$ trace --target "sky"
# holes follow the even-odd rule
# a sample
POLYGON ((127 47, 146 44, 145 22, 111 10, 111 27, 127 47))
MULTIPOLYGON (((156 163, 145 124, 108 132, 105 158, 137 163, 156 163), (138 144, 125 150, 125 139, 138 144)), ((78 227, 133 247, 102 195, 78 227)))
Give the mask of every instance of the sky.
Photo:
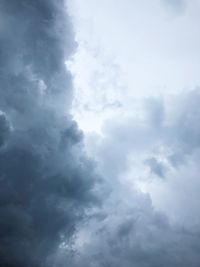
POLYGON ((200 195, 199 163, 200 153, 200 80, 199 76, 200 62, 199 12, 200 4, 199 0, 69 0, 0 0, 0 267, 187 267, 200 267, 200 195))
POLYGON ((195 168, 188 157, 192 157, 191 153, 197 153, 199 135, 198 125, 199 72, 200 67, 199 34, 200 21, 199 16, 200 3, 198 0, 186 1, 157 0, 153 1, 142 0, 126 1, 115 0, 101 1, 69 1, 70 11, 75 30, 75 38, 78 44, 77 51, 67 63, 74 77, 75 95, 73 103, 73 114, 86 135, 88 148, 94 157, 103 146, 107 154, 117 150, 122 161, 126 161, 127 166, 122 173, 141 190, 150 194, 154 205, 158 209, 168 213, 170 219, 188 224, 199 223, 199 206, 196 202, 199 189, 198 175, 190 175, 190 168, 195 168), (187 185, 187 179, 192 180, 190 188, 187 185), (169 158, 177 158, 175 163, 169 158), (178 164, 184 159, 184 164, 178 164), (101 144, 96 143, 97 138, 101 144), (159 177, 154 179, 154 174, 159 177), (191 200, 190 195, 195 195, 191 200))

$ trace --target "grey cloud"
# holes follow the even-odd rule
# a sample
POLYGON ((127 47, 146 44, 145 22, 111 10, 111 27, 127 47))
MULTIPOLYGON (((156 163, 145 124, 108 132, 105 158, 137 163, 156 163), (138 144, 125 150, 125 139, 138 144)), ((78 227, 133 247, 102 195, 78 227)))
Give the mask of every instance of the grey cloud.
POLYGON ((145 102, 145 106, 146 114, 149 124, 154 127, 162 127, 165 119, 165 109, 164 104, 162 100, 163 99, 147 98, 145 102))
POLYGON ((103 221, 93 220, 90 224, 85 227, 86 236, 89 236, 89 242, 86 238, 85 244, 76 251, 75 258, 73 264, 75 266, 96 266, 100 267, 109 266, 140 266, 145 267, 166 266, 181 267, 192 266, 197 267, 200 259, 198 251, 200 246, 200 239, 199 232, 190 232, 179 226, 175 226, 171 225, 166 216, 157 212, 152 208, 150 200, 147 196, 141 194, 133 196, 121 194, 118 190, 118 202, 108 202, 105 208, 107 215, 103 221))
MULTIPOLYGON (((82 246, 77 245, 75 266, 128 266, 137 266, 146 267, 165 266, 184 267, 189 266, 198 267, 200 262, 199 251, 200 246, 199 209, 197 193, 199 185, 199 140, 199 88, 195 90, 177 95, 173 100, 169 101, 170 111, 166 110, 165 103, 160 99, 153 99, 145 100, 146 116, 143 120, 130 118, 114 121, 109 120, 105 125, 103 138, 90 140, 91 153, 96 156, 100 169, 112 190, 109 197, 104 201, 104 205, 101 211, 104 216, 103 220, 96 217, 85 226, 85 230, 80 229, 80 233, 85 231, 86 240, 82 246), (189 215, 187 220, 190 221, 190 225, 194 222, 195 227, 191 226, 186 225, 184 219, 177 224, 171 223, 167 216, 156 211, 149 196, 135 191, 128 192, 127 188, 123 190, 123 184, 120 179, 127 171, 129 167, 129 159, 132 154, 132 174, 133 184, 137 177, 137 167, 144 168, 149 165, 149 175, 154 174, 161 178, 166 177, 158 182, 167 184, 171 174, 170 170, 174 168, 178 179, 182 179, 187 168, 186 178, 180 188, 173 188, 177 194, 176 198, 171 201, 172 205, 178 202, 182 207, 178 212, 186 214, 180 218, 189 215), (183 194, 191 194, 179 200, 181 190, 183 194), (187 192, 184 187, 189 188, 187 192)), ((178 186, 182 183, 179 181, 172 186, 178 186)))
POLYGON ((166 169, 165 166, 154 157, 153 157, 146 159, 144 163, 148 165, 149 166, 152 173, 154 173, 161 178, 164 178, 165 177, 165 173, 166 169))
POLYGON ((183 13, 185 11, 186 7, 186 0, 163 0, 164 2, 170 9, 178 14, 183 13))
POLYGON ((172 138, 175 137, 173 141, 178 143, 182 148, 182 152, 185 153, 190 153, 196 149, 200 148, 200 141, 199 137, 200 133, 200 128, 198 122, 200 118, 200 114, 198 106, 199 106, 200 100, 200 89, 196 87, 196 89, 188 93, 183 93, 178 102, 177 101, 177 106, 174 110, 175 114, 175 121, 174 119, 171 126, 172 138))
POLYGON ((198 122, 200 118, 199 108, 198 108, 200 101, 200 92, 199 87, 189 92, 182 93, 181 95, 177 96, 174 104, 171 108, 171 111, 163 128, 161 132, 162 132, 161 141, 163 145, 169 148, 170 152, 168 156, 168 159, 173 166, 176 167, 180 166, 181 164, 185 164, 188 159, 193 157, 193 155, 199 150, 200 146, 200 142, 199 138, 200 130, 199 124, 198 122))
POLYGON ((145 123, 130 118, 110 124, 106 129, 104 139, 99 141, 95 138, 93 143, 99 170, 105 177, 104 186, 108 187, 101 194, 101 206, 98 206, 100 189, 95 187, 98 178, 94 164, 86 157, 83 146, 83 135, 69 114, 72 95, 72 85, 70 73, 66 72, 64 61, 72 53, 75 46, 71 25, 65 11, 64 1, 42 0, 0 0, 0 10, 4 22, 0 30, 0 184, 0 267, 31 266, 85 266, 89 267, 124 266, 154 267, 159 266, 187 266, 198 267, 199 261, 200 237, 198 229, 189 231, 179 226, 171 225, 167 217, 155 211, 149 196, 135 191, 130 192, 121 185, 119 177, 126 171, 130 154, 134 154, 137 161, 140 153, 144 153, 144 159, 150 159, 151 171, 160 175, 165 175, 158 159, 161 152, 156 148, 161 145, 170 149, 170 154, 164 155, 168 160, 174 158, 173 166, 177 167, 176 162, 183 158, 192 157, 199 146, 198 138, 199 130, 198 124, 199 118, 198 112, 199 94, 197 90, 186 96, 174 110, 174 120, 170 120, 170 124, 166 124, 167 116, 164 105, 160 100, 146 100, 147 114, 145 123))
POLYGON ((10 129, 6 116, 5 118, 5 114, 0 114, 0 147, 5 144, 7 137, 9 134, 10 129))
POLYGON ((0 11, 3 23, 0 33, 0 108, 1 112, 0 117, 0 267, 29 266, 39 266, 54 265, 53 257, 63 241, 68 242, 73 235, 77 225, 84 216, 86 208, 98 202, 92 191, 95 180, 94 164, 86 157, 83 150, 82 135, 77 126, 68 113, 70 107, 72 95, 71 77, 65 67, 65 58, 71 55, 76 45, 74 42, 72 28, 65 9, 65 1, 39 0, 0 0, 0 11))
MULTIPOLYGON (((162 99, 145 99, 145 117, 143 121, 139 119, 129 117, 120 121, 120 117, 117 121, 107 121, 104 128, 104 138, 97 142, 97 137, 94 138, 94 142, 90 139, 91 145, 94 151, 95 143, 96 143, 96 154, 97 159, 100 163, 102 169, 108 174, 109 170, 113 173, 112 175, 118 174, 126 169, 128 159, 131 154, 135 155, 135 159, 137 162, 139 154, 144 154, 144 164, 149 159, 155 159, 163 156, 167 162, 173 166, 177 167, 185 162, 190 157, 199 150, 200 146, 199 137, 200 131, 199 122, 200 116, 198 108, 200 101, 199 87, 189 92, 177 95, 170 105, 170 112, 165 110, 165 106, 162 99)), ((159 160, 151 160, 148 162, 155 171, 159 168, 163 175, 166 169, 161 161, 159 165, 159 160)))

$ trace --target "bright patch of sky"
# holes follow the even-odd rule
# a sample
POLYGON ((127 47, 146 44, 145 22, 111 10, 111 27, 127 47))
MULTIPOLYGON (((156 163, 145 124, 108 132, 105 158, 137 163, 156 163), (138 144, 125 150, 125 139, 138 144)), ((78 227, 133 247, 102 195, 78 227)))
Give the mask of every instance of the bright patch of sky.
MULTIPOLYGON (((134 180, 134 185, 142 191, 150 194, 155 207, 167 213, 173 219, 190 224, 188 217, 192 218, 193 225, 199 223, 199 207, 195 202, 195 198, 189 198, 190 194, 197 195, 200 185, 198 181, 198 167, 194 163, 197 156, 188 161, 186 165, 177 169, 170 165, 171 158, 180 157, 180 153, 187 154, 186 149, 179 148, 178 140, 185 137, 179 134, 179 129, 172 125, 178 123, 184 108, 174 110, 173 105, 179 105, 179 96, 188 94, 200 85, 200 37, 199 33, 200 23, 200 0, 156 0, 152 1, 146 0, 69 0, 69 8, 73 22, 78 46, 77 51, 71 60, 65 63, 74 75, 75 95, 72 112, 80 127, 85 132, 88 151, 94 156, 99 153, 99 142, 105 145, 107 149, 113 149, 117 142, 124 138, 129 140, 124 146, 120 143, 120 148, 127 160, 123 172, 123 178, 127 180, 134 180), (187 181, 190 170, 193 170, 190 174, 192 182, 188 188, 187 181), (151 173, 160 177, 160 179, 153 179, 151 173), (136 139, 129 139, 130 131, 136 139), (148 123, 157 130, 148 128, 148 123)), ((183 100, 182 105, 186 105, 183 100)))
POLYGON ((119 112, 124 113, 135 112, 135 102, 137 98, 159 95, 166 95, 184 90, 188 90, 192 89, 200 84, 200 77, 199 73, 200 65, 200 53, 199 49, 200 45, 199 28, 200 24, 199 9, 200 3, 198 0, 184 1, 157 0, 153 1, 145 0, 104 0, 100 1, 94 0, 77 0, 69 2, 70 10, 73 17, 74 24, 78 46, 77 52, 70 64, 70 68, 75 76, 76 98, 75 103, 74 114, 80 125, 86 131, 99 131, 104 120, 113 113, 119 112))

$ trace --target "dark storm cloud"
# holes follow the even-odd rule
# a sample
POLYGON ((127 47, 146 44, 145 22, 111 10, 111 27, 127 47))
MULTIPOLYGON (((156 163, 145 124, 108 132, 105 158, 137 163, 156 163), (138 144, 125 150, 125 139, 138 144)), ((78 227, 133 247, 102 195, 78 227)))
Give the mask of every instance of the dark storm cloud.
MULTIPOLYGON (((99 163, 98 167, 105 179, 102 206, 96 206, 98 199, 93 195, 100 190, 94 186, 95 178, 94 164, 85 155, 82 141, 83 137, 76 124, 68 114, 72 97, 71 75, 65 69, 65 59, 71 55, 75 46, 71 25, 65 11, 64 0, 0 0, 0 14, 1 18, 0 33, 0 202, 0 267, 66 266, 83 267, 158 267, 162 266, 183 267, 199 267, 200 236, 199 228, 194 231, 170 224, 168 218, 154 210, 149 196, 136 191, 130 191, 121 184, 119 178, 127 170, 130 153, 134 152, 136 166, 142 153, 142 163, 148 165, 151 172, 161 177, 166 176, 167 170, 162 158, 176 168, 189 156, 193 161, 193 154, 199 147, 199 114, 197 110, 200 102, 199 91, 196 90, 181 98, 173 112, 173 117, 168 118, 162 101, 154 99, 146 100, 147 115, 143 122, 131 119, 111 123, 106 131, 104 139, 100 141, 96 153, 96 158, 99 163), (160 156, 159 146, 170 149, 170 154, 160 156)), ((196 157, 196 164, 200 163, 196 157)), ((96 138, 94 144, 98 143, 96 138)))
POLYGON ((4 145, 7 138, 9 134, 9 125, 6 118, 4 114, 0 114, 0 147, 4 145))
POLYGON ((62 242, 67 242, 74 232, 77 223, 83 216, 85 208, 97 200, 92 193, 92 189, 94 181, 93 164, 85 157, 82 147, 82 134, 67 113, 69 109, 72 95, 71 80, 70 74, 66 72, 65 63, 66 57, 70 56, 75 46, 71 25, 66 13, 64 1, 38 0, 0 0, 0 14, 1 18, 0 37, 0 185, 0 267, 29 266, 44 266, 48 263, 53 266, 53 256, 62 242))

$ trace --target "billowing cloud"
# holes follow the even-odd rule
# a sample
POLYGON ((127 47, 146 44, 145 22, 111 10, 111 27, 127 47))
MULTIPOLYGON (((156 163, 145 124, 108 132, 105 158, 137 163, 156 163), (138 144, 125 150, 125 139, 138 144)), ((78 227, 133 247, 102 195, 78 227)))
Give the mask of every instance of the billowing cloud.
POLYGON ((101 220, 93 220, 91 225, 87 226, 80 234, 83 238, 87 237, 82 244, 80 239, 77 245, 78 249, 75 259, 75 266, 120 266, 139 266, 143 267, 166 266, 180 267, 192 266, 197 267, 199 263, 199 234, 188 231, 183 228, 174 226, 170 224, 166 216, 154 211, 150 204, 149 198, 141 195, 129 198, 123 194, 120 201, 116 202, 114 206, 110 206, 108 211, 101 220))
POLYGON ((154 267, 158 266, 187 267, 198 267, 200 262, 199 191, 199 156, 200 146, 199 137, 200 129, 198 124, 200 117, 198 110, 200 99, 199 89, 169 98, 167 103, 162 98, 146 97, 141 116, 120 116, 105 123, 102 136, 88 136, 88 152, 94 161, 87 158, 83 144, 83 134, 69 114, 73 95, 71 74, 66 70, 65 60, 69 58, 76 46, 70 21, 67 14, 64 0, 0 0, 0 58, 1 62, 0 73, 0 267, 32 266, 117 267, 154 267), (159 202, 166 201, 166 210, 157 205, 155 195, 160 193, 159 202), (97 182, 99 175, 104 181, 99 188, 97 182), (178 216, 179 220, 173 220, 170 211, 178 216), (145 186, 150 188, 144 191, 145 186))
POLYGON ((44 266, 48 263, 53 266, 53 257, 62 242, 68 242, 74 232, 77 223, 83 216, 85 208, 97 200, 91 192, 95 178, 93 172, 93 164, 85 157, 82 147, 82 134, 68 113, 72 96, 71 75, 66 71, 65 60, 72 52, 75 46, 71 24, 66 13, 65 2, 61 0, 57 1, 45 0, 23 0, 15 1, 0 0, 1 23, 0 34, 0 60, 1 64, 0 71, 0 263, 0 267, 31 266, 44 266))
POLYGON ((137 120, 132 118, 107 122, 104 133, 104 137, 99 137, 99 143, 96 136, 93 143, 90 136, 91 154, 96 155, 96 159, 99 163, 99 169, 108 180, 107 184, 112 188, 111 192, 97 216, 95 216, 81 228, 75 246, 76 255, 75 266, 131 266, 147 267, 164 266, 183 267, 190 266, 198 267, 200 260, 199 254, 200 242, 199 198, 198 193, 200 188, 199 177, 199 145, 198 141, 199 123, 199 116, 198 107, 200 102, 198 89, 191 91, 170 99, 170 110, 166 108, 166 103, 160 99, 149 99, 145 100, 146 117, 137 120), (139 182, 146 183, 146 187, 154 187, 161 191, 158 199, 161 203, 165 200, 168 205, 164 212, 158 212, 158 207, 154 201, 154 192, 146 190, 146 195, 136 189, 139 182), (177 216, 177 220, 172 219, 172 214, 177 216))

